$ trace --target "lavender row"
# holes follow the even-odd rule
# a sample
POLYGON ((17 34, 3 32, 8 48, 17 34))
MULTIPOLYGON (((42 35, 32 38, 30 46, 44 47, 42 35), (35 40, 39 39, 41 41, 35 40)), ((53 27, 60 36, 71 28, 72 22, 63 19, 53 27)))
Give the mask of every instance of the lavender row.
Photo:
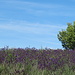
POLYGON ((34 61, 32 60, 37 60, 38 66, 39 69, 43 69, 54 70, 61 68, 66 64, 68 64, 69 67, 72 68, 75 66, 75 51, 72 51, 66 50, 67 51, 63 50, 54 50, 48 49, 50 50, 43 49, 45 50, 39 50, 34 48, 32 49, 28 48, 24 49, 19 48, 17 49, 2 50, 0 52, 0 63, 15 63, 13 64, 19 63, 17 62, 23 63, 27 65, 28 63, 34 61))

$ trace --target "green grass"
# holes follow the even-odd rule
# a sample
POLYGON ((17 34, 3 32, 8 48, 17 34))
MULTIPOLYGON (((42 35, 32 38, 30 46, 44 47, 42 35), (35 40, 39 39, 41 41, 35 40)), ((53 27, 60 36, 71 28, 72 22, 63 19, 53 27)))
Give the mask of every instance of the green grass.
POLYGON ((33 63, 29 62, 28 65, 27 65, 23 63, 19 63, 15 64, 11 63, 12 64, 5 64, 7 63, 0 64, 0 75, 75 75, 75 71, 73 71, 73 70, 69 68, 67 64, 65 65, 63 65, 65 66, 54 71, 49 70, 45 69, 42 70, 37 68, 37 61, 33 61, 33 63), (31 64, 36 63, 33 65, 31 64))

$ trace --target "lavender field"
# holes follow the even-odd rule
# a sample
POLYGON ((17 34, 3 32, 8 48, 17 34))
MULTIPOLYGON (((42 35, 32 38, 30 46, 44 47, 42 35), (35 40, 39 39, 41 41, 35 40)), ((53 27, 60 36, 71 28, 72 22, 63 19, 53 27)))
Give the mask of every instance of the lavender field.
POLYGON ((0 50, 0 75, 75 75, 75 51, 67 50, 62 50, 58 49, 56 50, 48 49, 44 49, 28 48, 23 49, 21 48, 16 48, 18 49, 13 49, 3 50, 5 49, 0 50))

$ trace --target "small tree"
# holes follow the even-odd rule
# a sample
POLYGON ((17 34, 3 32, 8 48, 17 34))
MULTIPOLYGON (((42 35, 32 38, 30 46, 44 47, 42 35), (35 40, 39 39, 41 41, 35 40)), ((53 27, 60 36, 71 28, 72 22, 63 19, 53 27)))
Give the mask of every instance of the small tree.
POLYGON ((67 23, 68 26, 66 30, 59 31, 59 35, 58 33, 57 36, 59 40, 60 42, 61 40, 62 46, 66 49, 70 49, 74 50, 75 48, 75 22, 74 20, 73 25, 71 23, 67 23))

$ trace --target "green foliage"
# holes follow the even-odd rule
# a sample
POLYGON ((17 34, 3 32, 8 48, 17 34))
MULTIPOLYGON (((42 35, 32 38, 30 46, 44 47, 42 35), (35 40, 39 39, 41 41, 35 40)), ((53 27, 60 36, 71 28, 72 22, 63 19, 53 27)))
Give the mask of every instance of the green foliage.
POLYGON ((59 34, 57 34, 59 41, 61 41, 62 45, 65 49, 70 49, 74 50, 75 48, 75 22, 74 20, 73 24, 69 23, 67 23, 68 26, 66 30, 59 31, 59 34))
MULTIPOLYGON (((71 70, 67 64, 66 64, 61 68, 55 70, 55 71, 44 69, 42 70, 37 68, 38 65, 36 64, 33 66, 32 67, 32 62, 30 65, 30 61, 28 65, 26 65, 23 63, 11 64, 13 63, 9 64, 4 63, 6 64, 0 64, 0 75, 75 75, 75 71, 73 71, 72 68, 71 70)), ((33 61, 36 63, 37 63, 38 62, 33 61)))
POLYGON ((0 75, 5 68, 1 63, 0 66, 0 75))
POLYGON ((12 53, 8 53, 6 57, 6 60, 5 61, 9 63, 13 62, 13 64, 16 57, 15 56, 14 57, 12 53))

